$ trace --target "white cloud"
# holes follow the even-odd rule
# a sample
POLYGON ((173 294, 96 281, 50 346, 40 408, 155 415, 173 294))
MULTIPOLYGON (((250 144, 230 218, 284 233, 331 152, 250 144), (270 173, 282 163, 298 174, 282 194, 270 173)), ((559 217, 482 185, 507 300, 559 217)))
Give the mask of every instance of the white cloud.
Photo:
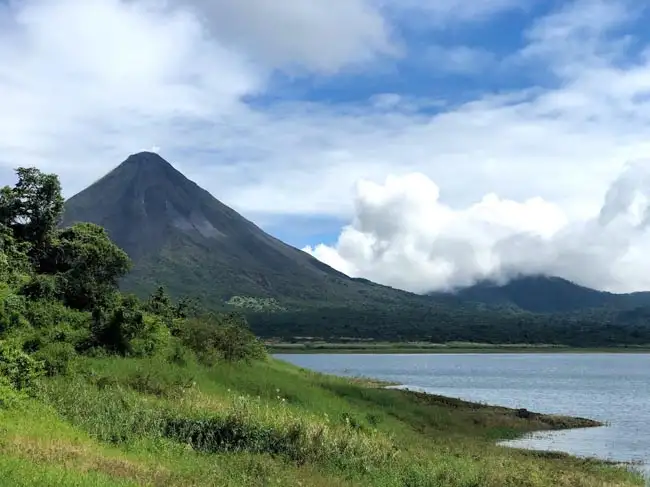
POLYGON ((650 267, 650 256, 642 250, 650 244, 650 161, 641 161, 629 167, 610 187, 599 215, 584 221, 569 221, 561 208, 535 197, 521 202, 503 200, 492 193, 465 209, 455 210, 439 202, 439 189, 428 177, 416 173, 399 177, 390 177, 382 184, 362 180, 357 187, 354 220, 343 230, 335 246, 319 245, 302 249, 324 262, 346 273, 416 292, 451 289, 470 285, 484 278, 505 279, 516 275, 545 274, 564 277, 592 287, 619 290, 623 289, 650 288, 650 277, 642 270, 650 267))
POLYGON ((94 0, 86 3, 73 0, 13 0, 8 4, 0 3, 0 153, 0 166, 34 165, 60 173, 68 195, 79 190, 133 152, 164 142, 164 155, 181 160, 181 167, 190 171, 207 161, 200 156, 209 150, 220 150, 220 160, 246 156, 236 151, 268 123, 265 114, 250 110, 242 99, 263 91, 272 65, 330 72, 392 50, 383 18, 362 0, 352 0, 336 4, 323 0, 295 4, 257 0, 208 2, 196 0, 173 4, 162 0, 94 0))
MULTIPOLYGON (((542 251, 521 233, 557 230, 553 239, 582 232, 594 236, 586 222, 601 209, 602 195, 621 172, 625 162, 650 156, 650 57, 628 57, 629 38, 636 43, 635 49, 650 48, 647 39, 622 34, 635 13, 625 1, 585 0, 574 2, 536 23, 526 36, 527 46, 514 57, 524 70, 553 74, 555 85, 480 96, 460 106, 447 106, 433 85, 427 99, 413 99, 406 93, 389 93, 348 105, 302 102, 251 106, 246 97, 266 93, 271 67, 328 74, 395 54, 394 21, 414 22, 414 16, 446 25, 482 20, 522 4, 518 2, 405 2, 356 0, 295 2, 185 0, 179 4, 160 0, 18 0, 0 7, 0 175, 17 165, 35 165, 60 174, 68 195, 84 187, 134 151, 160 145, 162 154, 220 199, 248 215, 318 215, 351 220, 358 211, 350 195, 359 180, 383 181, 390 174, 421 174, 411 179, 394 179, 392 192, 414 185, 420 191, 433 181, 440 187, 440 199, 405 200, 414 213, 407 224, 425 221, 431 206, 456 240, 452 248, 459 270, 416 258, 432 236, 428 227, 391 242, 384 256, 405 264, 393 266, 386 278, 410 288, 429 280, 442 284, 474 279, 477 266, 460 258, 479 249, 479 269, 491 269, 495 246, 534 246, 538 255, 526 263, 561 271, 596 286, 649 287, 644 276, 643 232, 627 232, 635 239, 626 252, 616 233, 600 233, 600 246, 615 250, 616 271, 598 278, 586 274, 608 266, 591 264, 571 273, 558 263, 580 257, 580 248, 554 258, 557 247, 544 245, 542 251), (485 207, 497 213, 506 224, 485 230, 485 207)), ((371 276, 384 276, 382 260, 374 268, 365 230, 341 238, 346 248, 321 249, 337 267, 371 276)), ((406 230, 379 227, 395 236, 406 230)), ((450 246, 436 236, 436 246, 450 246)), ((511 268, 527 268, 511 261, 511 268)))
POLYGON ((542 18, 527 32, 528 45, 520 54, 523 58, 549 60, 548 66, 557 74, 567 79, 571 79, 583 76, 586 69, 607 69, 615 62, 626 55, 626 50, 633 38, 625 34, 625 26, 634 21, 643 10, 642 6, 625 0, 612 1, 596 0, 576 0, 563 5, 561 9, 542 18))
POLYGON ((276 66, 308 68, 328 73, 334 72, 352 62, 365 62, 373 60, 377 55, 397 54, 390 38, 389 27, 377 9, 365 0, 323 0, 295 1, 259 0, 184 0, 186 4, 196 8, 202 13, 215 36, 227 45, 233 45, 252 53, 259 62, 276 66))
POLYGON ((443 74, 449 73, 469 75, 479 73, 495 61, 495 56, 487 50, 465 46, 453 46, 449 47, 435 46, 431 46, 425 50, 423 55, 431 70, 435 72, 439 71, 443 74))
POLYGON ((72 173, 78 177, 86 173, 96 176, 129 153, 169 137, 174 124, 188 120, 194 123, 204 120, 217 121, 219 116, 236 110, 241 96, 256 91, 260 86, 260 76, 249 63, 209 39, 199 23, 193 16, 181 11, 168 12, 147 3, 124 3, 117 0, 96 0, 92 2, 34 0, 12 3, 0 13, 3 28, 0 32, 0 130, 3 135, 0 152, 5 164, 34 164, 60 172, 64 178, 72 173))

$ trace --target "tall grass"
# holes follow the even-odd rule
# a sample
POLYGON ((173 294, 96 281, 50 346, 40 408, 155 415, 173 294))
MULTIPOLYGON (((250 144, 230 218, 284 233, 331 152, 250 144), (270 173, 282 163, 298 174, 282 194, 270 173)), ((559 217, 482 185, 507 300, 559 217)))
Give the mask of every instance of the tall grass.
POLYGON ((525 418, 510 410, 477 405, 449 399, 378 388, 362 383, 308 372, 275 360, 244 364, 220 364, 209 369, 192 362, 180 367, 150 359, 84 359, 76 375, 41 379, 38 392, 42 406, 27 400, 24 412, 0 411, 1 424, 14 425, 0 432, 0 453, 36 472, 36 465, 61 473, 61 459, 68 461, 71 450, 78 458, 68 463, 61 485, 82 485, 68 482, 98 482, 84 485, 282 485, 327 486, 365 485, 383 487, 465 487, 630 486, 643 484, 631 473, 605 465, 561 456, 553 458, 496 447, 492 439, 530 430, 574 425, 568 419, 566 424, 542 416, 525 418))

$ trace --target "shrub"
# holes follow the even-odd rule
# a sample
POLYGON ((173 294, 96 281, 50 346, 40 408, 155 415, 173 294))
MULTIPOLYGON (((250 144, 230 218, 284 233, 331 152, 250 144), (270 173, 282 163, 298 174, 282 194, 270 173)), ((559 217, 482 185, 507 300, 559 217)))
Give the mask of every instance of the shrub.
POLYGON ((139 336, 141 336, 146 327, 143 313, 139 310, 121 306, 116 309, 110 310, 97 308, 93 312, 92 332, 94 345, 105 349, 109 352, 126 356, 132 352, 132 345, 131 340, 139 336))
POLYGON ((22 399, 26 396, 23 391, 19 391, 14 388, 8 378, 0 375, 0 408, 4 408, 4 409, 12 407, 22 399))
POLYGON ((132 339, 130 355, 137 357, 147 357, 157 355, 163 356, 168 354, 171 346, 171 334, 169 329, 158 316, 146 315, 143 318, 144 326, 138 335, 132 339))
POLYGON ((172 337, 170 344, 168 359, 171 363, 182 366, 185 366, 195 361, 195 358, 191 350, 185 346, 183 344, 178 338, 172 337))
POLYGON ((76 362, 77 354, 74 347, 70 343, 60 342, 53 342, 46 345, 34 354, 34 358, 41 361, 43 364, 45 373, 49 376, 62 375, 67 375, 73 370, 76 362))
POLYGON ((29 355, 9 344, 5 342, 0 342, 0 376, 3 376, 13 388, 17 390, 32 393, 37 379, 43 372, 43 364, 29 355))
POLYGON ((12 338, 14 342, 18 344, 19 348, 28 353, 36 353, 51 344, 65 344, 75 352, 87 350, 90 337, 90 331, 84 328, 74 329, 67 325, 60 325, 49 328, 33 329, 29 329, 20 335, 14 334, 12 338))
POLYGON ((72 329, 88 329, 91 317, 89 313, 74 310, 64 306, 60 301, 40 299, 27 301, 25 308, 25 317, 34 328, 41 329, 47 329, 59 326, 64 325, 72 329))
POLYGON ((8 287, 2 290, 4 291, 0 297, 0 334, 8 332, 15 329, 28 327, 29 323, 25 316, 25 301, 24 297, 14 294, 8 287))
POLYGON ((222 359, 230 362, 255 360, 264 358, 266 354, 264 346, 250 331, 244 318, 232 314, 222 315, 215 314, 187 320, 180 332, 180 336, 184 344, 194 351, 203 363, 212 364, 216 360, 222 359))
POLYGON ((292 412, 284 403, 271 408, 250 397, 240 396, 235 401, 231 408, 222 415, 203 418, 176 417, 166 419, 163 434, 179 442, 190 445, 196 450, 208 453, 225 452, 245 452, 281 455, 299 464, 314 462, 364 471, 368 468, 390 465, 398 452, 391 439, 373 431, 364 432, 347 426, 332 425, 327 422, 292 412))
POLYGON ((20 294, 32 300, 38 300, 42 299, 49 300, 55 300, 58 294, 56 277, 51 275, 46 275, 38 274, 31 277, 20 289, 20 294))
POLYGON ((231 320, 227 320, 224 324, 215 328, 214 343, 215 348, 226 361, 256 360, 264 358, 265 354, 265 349, 263 345, 250 331, 244 323, 231 320))

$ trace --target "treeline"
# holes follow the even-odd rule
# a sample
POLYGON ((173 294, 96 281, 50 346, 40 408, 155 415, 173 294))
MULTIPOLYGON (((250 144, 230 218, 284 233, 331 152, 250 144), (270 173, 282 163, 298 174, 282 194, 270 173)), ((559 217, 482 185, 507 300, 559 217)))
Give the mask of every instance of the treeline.
POLYGON ((33 168, 17 170, 18 181, 14 187, 5 187, 0 190, 0 388, 25 389, 38 374, 65 374, 72 369, 79 355, 159 356, 170 361, 196 360, 208 364, 221 360, 232 361, 262 358, 265 354, 264 347, 250 331, 244 318, 240 314, 204 312, 190 300, 172 301, 162 287, 145 300, 119 292, 117 283, 131 268, 130 257, 113 243, 102 227, 88 223, 79 223, 67 228, 59 228, 64 202, 58 177, 33 168))
POLYGON ((649 309, 640 309, 628 311, 594 310, 581 313, 544 315, 508 310, 437 306, 433 304, 429 306, 413 307, 393 307, 357 310, 353 308, 318 308, 282 313, 248 313, 247 317, 253 331, 260 336, 290 340, 294 337, 314 337, 335 341, 341 337, 356 338, 368 338, 387 341, 400 341, 413 340, 440 343, 457 341, 496 344, 552 344, 585 347, 650 344, 649 309))

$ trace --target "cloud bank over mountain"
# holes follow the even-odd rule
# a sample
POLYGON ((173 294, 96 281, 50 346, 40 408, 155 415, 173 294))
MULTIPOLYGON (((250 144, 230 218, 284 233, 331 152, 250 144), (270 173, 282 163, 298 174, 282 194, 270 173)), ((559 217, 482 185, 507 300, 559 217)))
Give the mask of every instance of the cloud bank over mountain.
POLYGON ((650 14, 643 4, 626 0, 575 0, 568 2, 357 0, 293 2, 266 0, 93 0, 0 0, 0 178, 10 184, 14 167, 32 165, 60 174, 68 197, 82 189, 131 153, 154 148, 218 197, 280 237, 291 234, 290 244, 314 249, 315 255, 349 272, 410 289, 444 288, 472 282, 484 275, 539 271, 558 274, 595 287, 619 290, 648 289, 645 228, 619 216, 623 206, 642 213, 642 197, 631 198, 626 162, 650 160, 650 14))
POLYGON ((354 219, 343 230, 334 246, 321 244, 303 249, 324 262, 352 276, 360 276, 416 292, 453 289, 470 285, 482 279, 506 280, 519 275, 544 274, 563 277, 591 287, 619 290, 631 290, 650 287, 650 280, 642 270, 650 268, 650 256, 646 250, 650 244, 650 161, 639 161, 629 165, 607 191, 600 213, 583 221, 570 221, 560 207, 538 198, 532 198, 520 203, 490 194, 467 208, 455 210, 440 202, 439 188, 428 177, 417 173, 387 178, 382 184, 363 180, 356 187, 354 219))

